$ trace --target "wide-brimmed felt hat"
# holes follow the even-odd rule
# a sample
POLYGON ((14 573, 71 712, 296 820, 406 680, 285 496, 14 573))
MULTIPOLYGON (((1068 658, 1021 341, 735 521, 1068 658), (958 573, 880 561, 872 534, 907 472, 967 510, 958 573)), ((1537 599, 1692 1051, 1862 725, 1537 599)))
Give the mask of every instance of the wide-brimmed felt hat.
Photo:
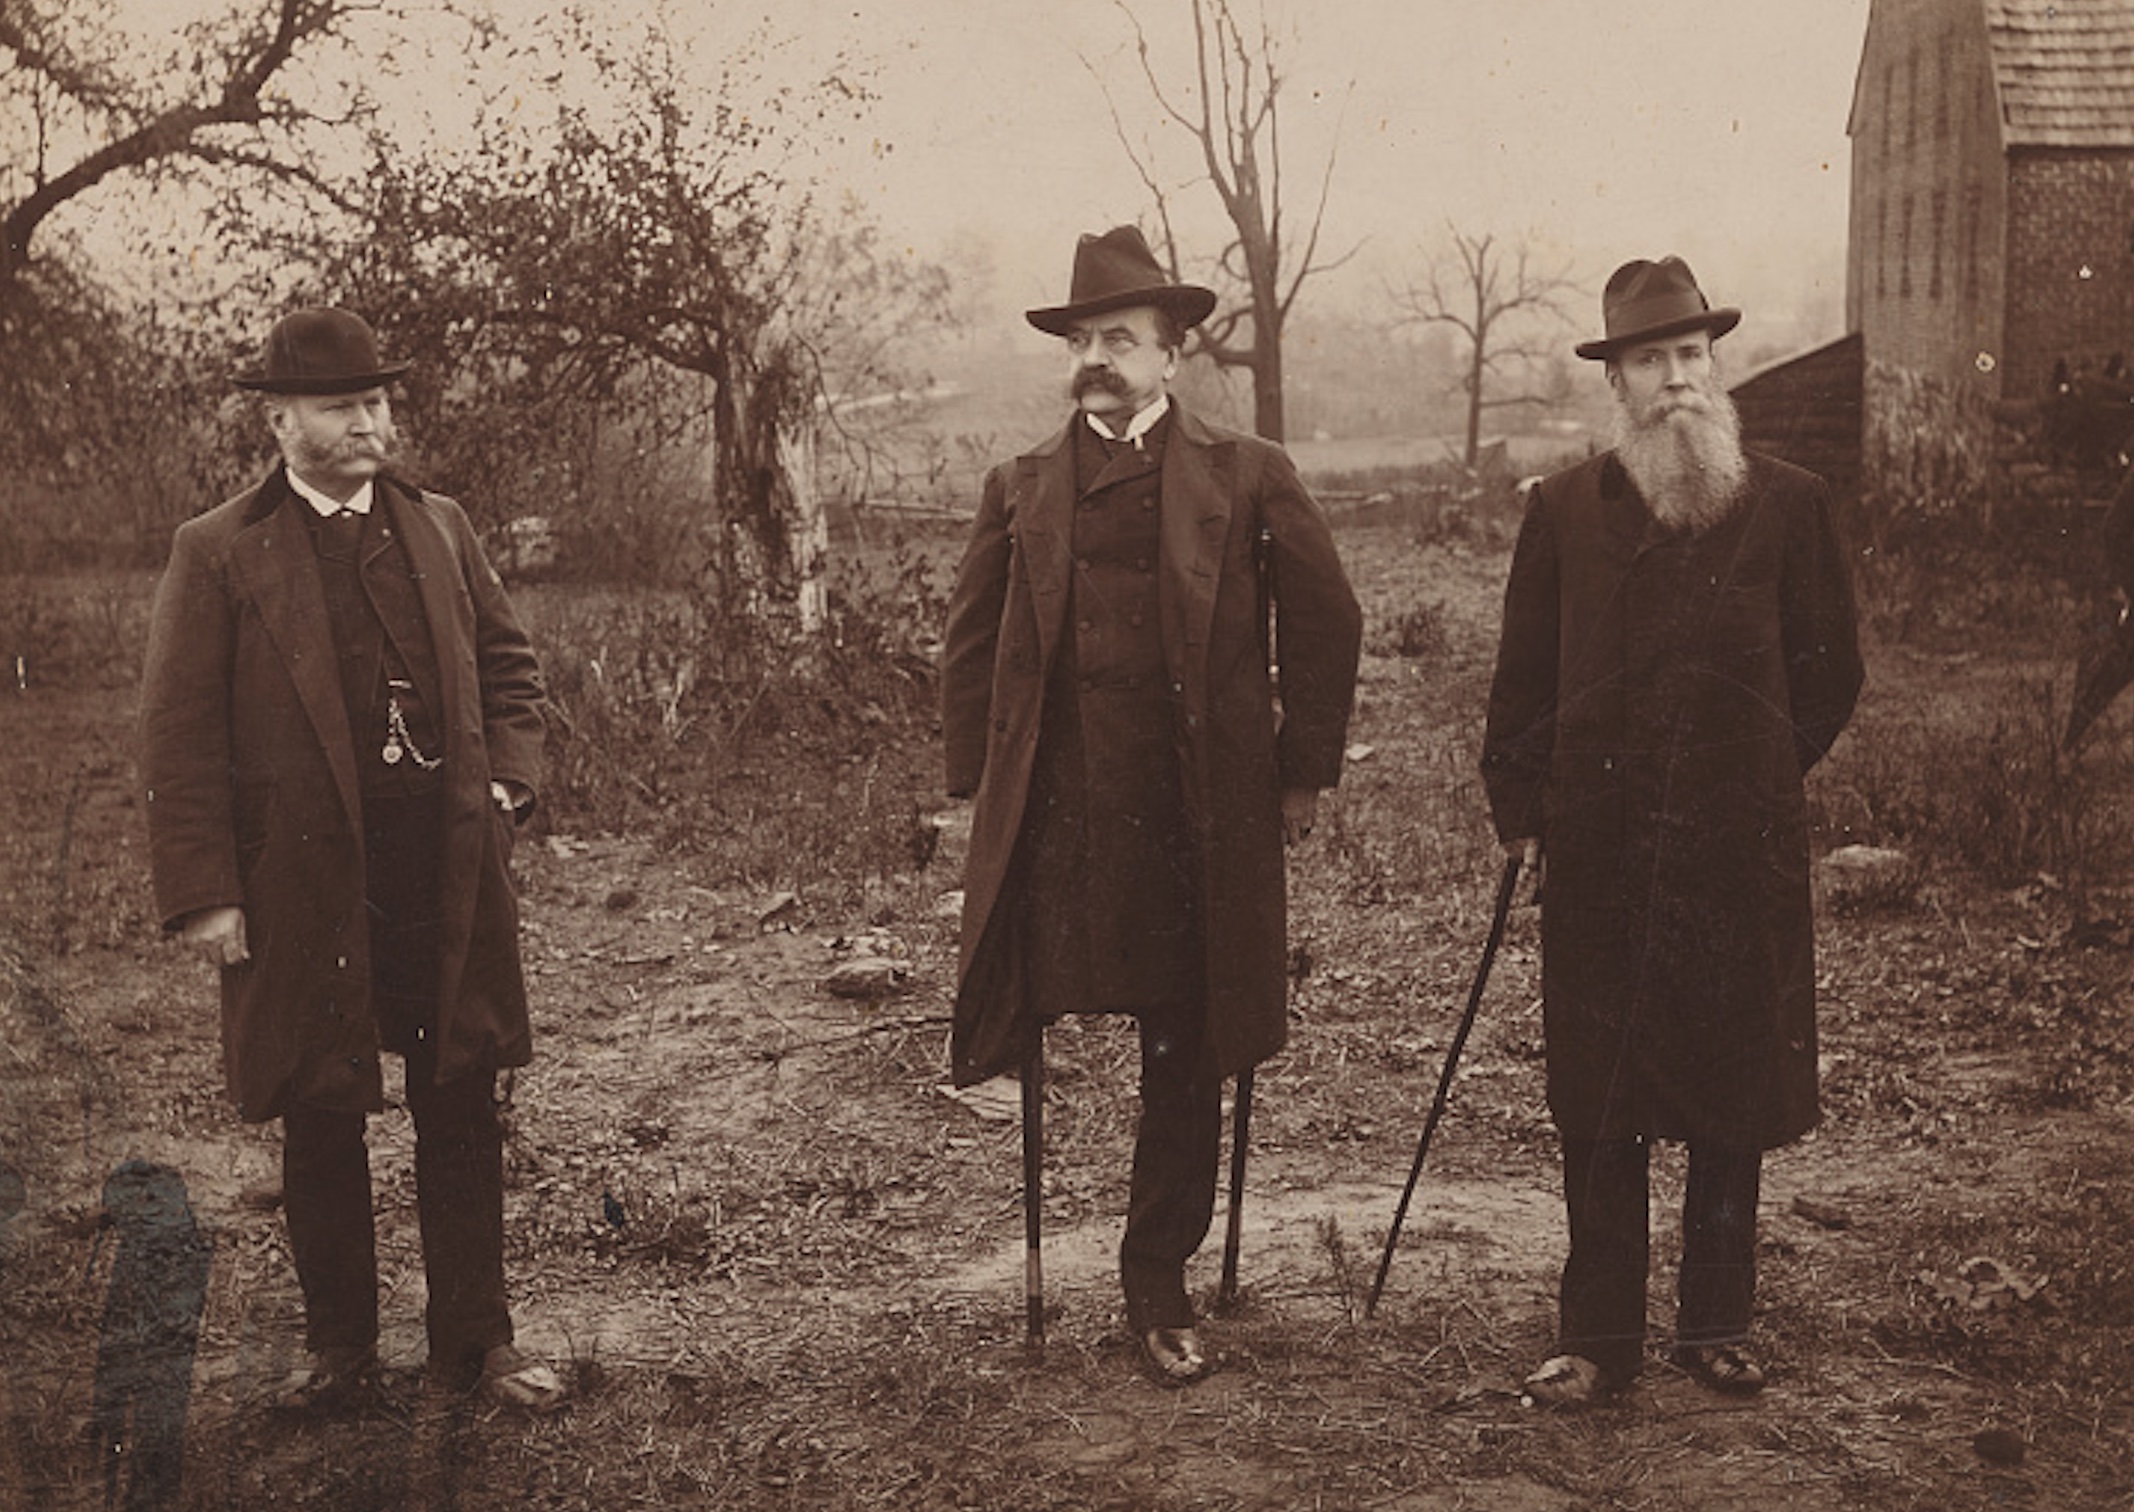
POLYGON ((1736 307, 1711 308, 1685 261, 1671 254, 1655 261, 1640 259, 1625 263, 1612 274, 1603 291, 1604 338, 1579 343, 1574 349, 1580 358, 1608 361, 1634 343, 1702 328, 1715 339, 1734 329, 1742 316, 1736 307))
POLYGON ((1184 329, 1200 323, 1213 311, 1217 297, 1210 288, 1172 281, 1163 270, 1137 226, 1124 225, 1100 234, 1083 233, 1076 248, 1067 304, 1026 311, 1026 319, 1039 330, 1062 337, 1082 318, 1112 310, 1144 305, 1166 309, 1184 329))
POLYGON ((381 386, 409 371, 412 362, 381 360, 371 326, 355 314, 338 308, 313 307, 294 310, 277 321, 268 334, 255 366, 231 378, 238 387, 269 393, 315 395, 350 393, 381 386))

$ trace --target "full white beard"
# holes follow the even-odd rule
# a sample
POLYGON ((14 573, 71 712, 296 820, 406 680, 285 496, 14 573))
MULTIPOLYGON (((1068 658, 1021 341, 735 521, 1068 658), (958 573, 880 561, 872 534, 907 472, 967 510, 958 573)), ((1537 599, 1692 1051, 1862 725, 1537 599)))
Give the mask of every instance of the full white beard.
POLYGON ((1689 402, 1635 416, 1626 401, 1619 399, 1614 424, 1615 453, 1657 521, 1671 529, 1700 533, 1727 518, 1741 500, 1748 466, 1740 442, 1740 417, 1729 394, 1717 385, 1695 390, 1689 402))

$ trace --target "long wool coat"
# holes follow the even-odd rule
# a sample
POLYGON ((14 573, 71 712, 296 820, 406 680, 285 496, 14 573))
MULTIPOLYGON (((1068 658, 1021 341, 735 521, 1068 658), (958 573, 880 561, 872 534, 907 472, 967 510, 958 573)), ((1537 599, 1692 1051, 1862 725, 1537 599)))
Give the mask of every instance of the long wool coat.
MULTIPOLYGON (((1158 604, 1184 804, 1196 848, 1207 971, 1208 1043, 1217 1071, 1227 1075, 1275 1054, 1286 1040, 1286 898, 1279 796, 1284 789, 1326 789, 1338 782, 1360 646, 1361 617, 1324 517, 1279 446, 1200 421, 1174 404, 1162 465, 1158 604), (1260 627, 1262 557, 1274 612, 1280 679, 1271 678, 1260 627)), ((1047 683, 1059 651, 1069 599, 1076 482, 1071 432, 1064 428, 1035 450, 991 471, 951 598, 943 661, 943 717, 949 793, 975 797, 951 1051, 953 1079, 965 1086, 1019 1065, 1036 1025, 1030 1002, 1055 997, 1030 983, 1005 893, 1022 841, 1047 683)))
POLYGON ((1697 536, 1660 529, 1611 452, 1546 479, 1531 498, 1511 568, 1482 765, 1501 838, 1544 841, 1543 986, 1550 1110, 1566 1136, 1592 1139, 1644 1134, 1771 1149, 1811 1129, 1818 1117, 1812 923, 1803 777, 1847 724, 1863 680, 1847 569, 1822 483, 1809 473, 1752 453, 1745 497, 1733 516, 1697 536))
MULTIPOLYGON (((355 756, 314 549, 296 498, 279 469, 263 483, 181 526, 153 602, 139 728, 155 888, 166 930, 201 908, 242 906, 252 959, 221 971, 223 1051, 229 1092, 248 1122, 276 1117, 292 1103, 358 1112, 382 1108, 378 1026, 371 1008, 370 936, 355 756)), ((439 1080, 479 1067, 515 1067, 530 1059, 529 1014, 517 946, 517 908, 507 868, 513 823, 489 796, 492 778, 535 789, 542 738, 542 683, 532 648, 458 504, 381 477, 374 497, 405 550, 435 648, 440 677, 444 804, 439 856, 442 906, 437 1036, 439 1080)), ((374 549, 361 568, 366 575, 392 570, 399 555, 374 549)))

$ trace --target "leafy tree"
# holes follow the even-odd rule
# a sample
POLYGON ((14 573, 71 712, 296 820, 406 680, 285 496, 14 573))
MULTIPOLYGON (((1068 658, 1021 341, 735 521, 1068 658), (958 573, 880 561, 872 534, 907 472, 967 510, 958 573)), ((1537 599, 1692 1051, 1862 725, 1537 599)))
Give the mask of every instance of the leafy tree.
MULTIPOLYGON (((1199 156, 1199 176, 1218 197, 1234 232, 1217 261, 1220 271, 1245 294, 1198 329, 1193 348, 1225 367, 1245 368, 1253 381, 1255 430, 1278 442, 1285 434, 1282 338, 1285 324, 1306 279, 1346 260, 1314 261, 1336 162, 1330 150, 1299 237, 1293 242, 1285 203, 1280 106, 1286 80, 1275 35, 1263 16, 1249 23, 1230 0, 1188 0, 1194 43, 1192 63, 1168 83, 1140 19, 1128 0, 1114 0, 1134 32, 1138 73, 1162 117, 1187 131, 1199 156)), ((1159 174, 1156 149, 1131 135, 1109 84, 1096 74, 1111 104, 1115 130, 1152 199, 1173 277, 1182 275, 1170 195, 1159 174)))
POLYGON ((1566 273, 1537 270, 1525 242, 1501 247, 1493 233, 1470 234, 1448 226, 1452 256, 1431 258, 1421 281, 1394 292, 1392 299, 1409 322, 1448 325, 1463 338, 1466 358, 1459 385, 1467 400, 1463 464, 1471 470, 1478 462, 1482 413, 1489 408, 1557 403, 1562 394, 1547 388, 1502 392, 1498 387, 1514 369, 1526 376, 1545 364, 1554 351, 1539 342, 1534 326, 1561 320, 1560 297, 1575 288, 1566 273))

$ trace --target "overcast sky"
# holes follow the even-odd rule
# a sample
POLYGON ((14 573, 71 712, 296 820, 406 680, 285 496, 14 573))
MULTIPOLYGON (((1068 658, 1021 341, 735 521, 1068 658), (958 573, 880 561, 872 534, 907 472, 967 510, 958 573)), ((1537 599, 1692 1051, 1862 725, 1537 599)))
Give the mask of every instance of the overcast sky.
MULTIPOLYGON (((1593 303, 1608 270, 1627 257, 1676 251, 1688 258, 1715 301, 1745 305, 1751 340, 1761 316, 1775 338, 1795 315, 1838 334, 1849 156, 1845 125, 1868 5, 1859 0, 1314 0, 1293 7, 1311 21, 1286 43, 1289 213, 1300 216, 1338 125, 1339 152, 1325 244, 1367 249, 1328 295, 1367 305, 1389 271, 1412 265, 1450 220, 1467 230, 1528 237, 1572 267, 1593 303)), ((995 249, 999 297, 1011 307, 1062 298, 1075 234, 1136 217, 1147 203, 1083 57, 1103 68, 1123 109, 1143 107, 1118 10, 1100 0, 788 0, 776 17, 813 41, 848 43, 881 59, 879 125, 889 151, 854 163, 851 184, 923 252, 975 240, 995 249)), ((1135 0, 1140 13, 1171 25, 1185 0, 1135 0)))
MULTIPOLYGON (((1845 126, 1869 0, 1265 0, 1283 57, 1286 201, 1292 239, 1307 220, 1329 149, 1339 145, 1322 253, 1356 255, 1308 294, 1312 302, 1366 314, 1385 310, 1385 291, 1444 248, 1446 226, 1530 242, 1547 265, 1573 274, 1580 326, 1597 323, 1598 287, 1625 258, 1679 251, 1715 301, 1745 308, 1740 347, 1793 349, 1840 333, 1849 151, 1845 126)), ((722 54, 718 40, 763 26, 790 39, 785 61, 806 78, 842 52, 873 60, 879 100, 872 127, 837 157, 833 175, 919 256, 991 265, 990 300, 1010 331, 1014 310, 1064 299, 1075 235, 1146 215, 1150 202, 1116 135, 1099 73, 1137 133, 1156 117, 1129 52, 1133 33, 1114 0, 599 0, 618 27, 654 16, 712 39, 694 53, 708 74, 722 54)), ((449 130, 453 106, 480 91, 453 85, 454 49, 441 41, 434 58, 397 58, 372 81, 449 130)), ((1228 231, 1205 186, 1179 189, 1176 203, 1188 258, 1214 256, 1228 231)), ((1132 0, 1166 66, 1189 62, 1188 0, 1132 0)), ((168 37, 189 11, 223 9, 233 0, 118 0, 127 25, 168 37)), ((94 237, 96 218, 134 215, 130 196, 96 196, 77 212, 94 237)), ((509 19, 554 0, 464 0, 509 19)), ((1173 150, 1167 176, 1180 181, 1190 160, 1173 150)), ((440 21, 440 40, 464 30, 440 21)))

